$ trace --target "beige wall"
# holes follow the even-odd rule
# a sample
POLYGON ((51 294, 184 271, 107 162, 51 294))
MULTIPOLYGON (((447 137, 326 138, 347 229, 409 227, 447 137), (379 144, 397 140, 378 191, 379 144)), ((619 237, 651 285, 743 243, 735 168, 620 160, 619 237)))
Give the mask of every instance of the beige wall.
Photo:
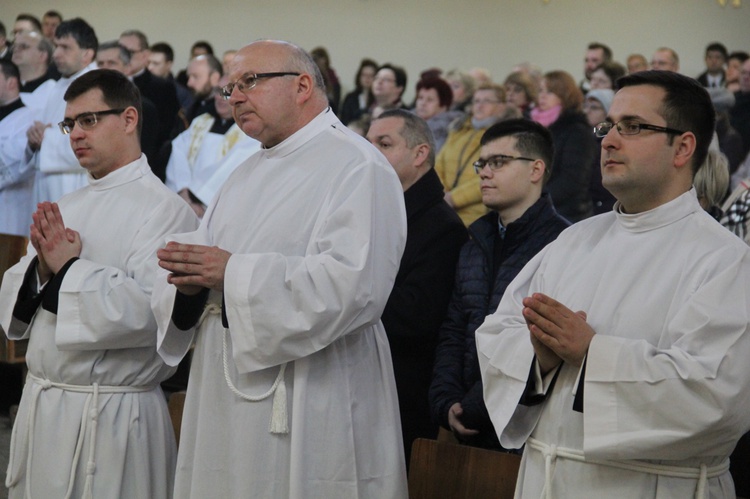
POLYGON ((750 50, 750 0, 744 0, 742 8, 722 7, 717 0, 548 0, 403 0, 184 0, 130 0, 112 1, 70 0, 65 1, 0 0, 0 18, 10 32, 16 14, 28 11, 40 17, 48 8, 58 8, 65 17, 83 17, 94 26, 100 41, 116 38, 123 29, 136 28, 145 32, 151 42, 167 41, 175 48, 177 68, 186 66, 189 47, 197 38, 210 40, 217 52, 241 46, 257 38, 278 38, 290 40, 308 49, 321 44, 326 47, 345 88, 350 88, 359 59, 364 56, 405 66, 409 74, 409 97, 421 69, 436 66, 446 69, 482 66, 489 68, 496 79, 502 80, 515 63, 528 60, 540 65, 544 70, 563 69, 580 78, 585 45, 594 39, 612 46, 616 60, 623 62, 629 53, 640 52, 649 57, 658 46, 669 45, 680 54, 683 73, 694 76, 702 71, 704 45, 718 39, 731 50, 750 50))

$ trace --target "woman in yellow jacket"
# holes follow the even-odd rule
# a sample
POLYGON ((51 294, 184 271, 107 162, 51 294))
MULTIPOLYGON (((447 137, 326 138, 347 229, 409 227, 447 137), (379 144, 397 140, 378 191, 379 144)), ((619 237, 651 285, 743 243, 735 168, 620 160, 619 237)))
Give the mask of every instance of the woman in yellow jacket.
POLYGON ((465 225, 469 225, 487 211, 482 202, 479 176, 474 172, 473 163, 479 158, 481 137, 492 124, 505 119, 521 117, 518 109, 506 103, 506 95, 503 86, 489 84, 478 87, 474 93, 471 106, 471 113, 450 132, 444 145, 437 157, 435 168, 445 190, 445 201, 454 208, 465 225))

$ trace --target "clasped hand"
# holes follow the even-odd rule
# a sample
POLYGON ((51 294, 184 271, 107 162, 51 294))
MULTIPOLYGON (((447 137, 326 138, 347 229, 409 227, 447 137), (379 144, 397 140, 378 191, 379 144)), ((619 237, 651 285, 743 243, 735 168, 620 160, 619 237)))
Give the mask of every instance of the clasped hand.
POLYGON ((563 362, 567 362, 579 368, 588 351, 589 346, 595 332, 586 321, 587 317, 586 313, 582 311, 574 312, 559 302, 541 293, 537 293, 523 299, 523 315, 527 323, 531 340, 543 375, 563 362))
POLYGON ((159 259, 159 266, 171 272, 167 279, 169 283, 175 285, 180 292, 190 295, 197 294, 203 287, 224 292, 224 276, 230 253, 215 246, 211 247, 207 246, 171 242, 156 252, 159 259))
POLYGON ((72 258, 79 257, 81 253, 82 245, 79 233, 71 229, 65 227, 63 219, 57 203, 43 202, 37 205, 37 210, 32 216, 33 223, 30 227, 30 240, 38 255, 37 270, 41 284, 45 282, 54 274, 58 273, 63 266, 72 258))

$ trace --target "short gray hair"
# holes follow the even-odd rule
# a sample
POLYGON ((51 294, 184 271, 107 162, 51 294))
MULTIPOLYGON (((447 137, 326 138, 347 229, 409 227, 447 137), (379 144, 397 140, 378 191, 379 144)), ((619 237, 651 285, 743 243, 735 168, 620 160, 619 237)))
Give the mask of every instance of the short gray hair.
POLYGON ((399 118, 403 120, 403 125, 399 133, 404 139, 409 148, 413 148, 421 144, 427 144, 430 150, 428 155, 427 162, 431 169, 435 163, 435 144, 433 134, 425 120, 410 111, 402 109, 392 109, 383 112, 372 122, 387 118, 399 118))

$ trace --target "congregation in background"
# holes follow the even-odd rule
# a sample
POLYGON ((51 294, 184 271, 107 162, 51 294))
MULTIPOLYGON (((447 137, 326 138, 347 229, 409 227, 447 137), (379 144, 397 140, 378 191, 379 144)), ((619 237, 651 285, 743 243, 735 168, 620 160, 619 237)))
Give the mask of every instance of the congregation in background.
POLYGON ((742 302, 750 270, 750 49, 707 40, 701 75, 680 75, 680 55, 670 46, 655 47, 652 54, 613 54, 607 43, 582 41, 581 75, 520 60, 502 76, 477 67, 424 68, 415 79, 394 58, 382 63, 364 53, 348 93, 332 64, 336 47, 297 47, 286 42, 237 40, 238 48, 215 54, 209 40, 196 40, 185 69, 174 68, 174 47, 127 25, 117 39, 102 41, 87 20, 50 10, 40 19, 28 13, 0 25, 0 233, 29 238, 29 254, 6 274, 0 292, 0 327, 9 339, 30 339, 28 367, 6 484, 13 498, 61 493, 99 497, 202 497, 217 489, 231 495, 252 487, 264 497, 405 497, 411 449, 416 438, 428 438, 524 456, 516 497, 601 496, 601 490, 628 490, 633 498, 679 490, 714 497, 750 496, 750 419, 739 412, 750 407, 750 372, 734 354, 750 352, 750 303, 742 302), (164 395, 189 390, 179 456, 168 424, 164 395), (77 428, 59 444, 65 458, 42 452, 55 440, 57 410, 65 428, 77 428), (136 439, 120 434, 142 409, 145 432, 136 439), (650 408, 662 397, 681 414, 650 408), (144 470, 128 451, 146 452, 144 470), (327 458, 313 459, 315 449, 329 449, 327 458), (89 415, 90 404, 100 404, 101 415, 89 415), (108 492, 98 475, 115 480, 108 492), (613 486, 624 472, 632 483, 613 486), (246 473, 243 458, 257 469, 246 473))

